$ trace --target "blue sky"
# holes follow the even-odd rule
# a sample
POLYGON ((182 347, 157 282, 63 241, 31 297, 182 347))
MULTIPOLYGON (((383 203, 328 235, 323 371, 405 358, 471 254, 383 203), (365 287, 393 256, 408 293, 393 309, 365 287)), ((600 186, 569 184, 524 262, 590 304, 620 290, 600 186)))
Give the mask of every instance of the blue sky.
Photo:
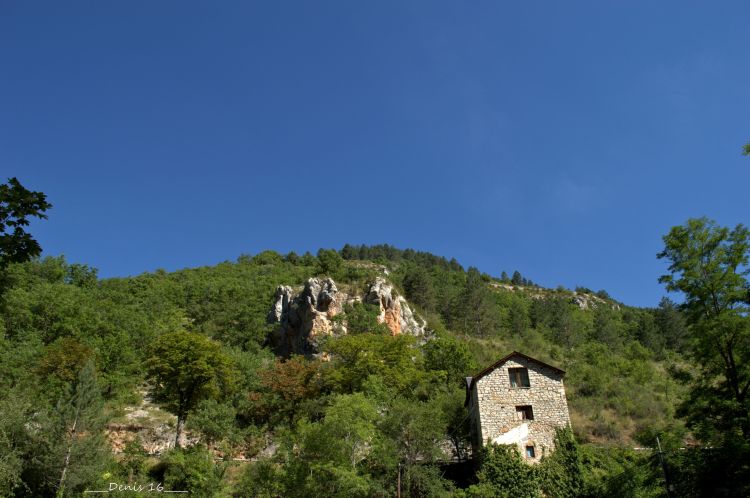
POLYGON ((665 292, 656 280, 666 267, 655 256, 669 227, 704 214, 725 225, 749 222, 748 186, 750 158, 741 156, 741 146, 750 140, 749 2, 564 2, 428 1, 326 2, 132 1, 122 2, 0 2, 0 181, 16 175, 27 187, 47 193, 54 206, 48 220, 31 226, 46 252, 99 268, 102 277, 211 264, 267 249, 301 252, 351 243, 383 243, 435 252, 496 275, 516 269, 545 286, 602 288, 627 304, 654 306, 665 292))

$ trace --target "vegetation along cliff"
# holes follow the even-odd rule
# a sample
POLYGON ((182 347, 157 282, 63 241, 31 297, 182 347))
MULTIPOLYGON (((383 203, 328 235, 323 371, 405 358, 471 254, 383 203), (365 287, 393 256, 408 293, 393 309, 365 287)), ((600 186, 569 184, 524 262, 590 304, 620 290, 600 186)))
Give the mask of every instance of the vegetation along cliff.
MULTIPOLYGON (((322 249, 315 255, 266 251, 209 267, 154 272, 126 278, 98 279, 96 269, 58 257, 38 258, 39 246, 3 238, 6 246, 29 250, 3 253, 0 314, 0 496, 76 496, 85 491, 155 483, 167 490, 189 490, 193 496, 393 496, 400 490, 403 496, 668 496, 710 496, 717 488, 726 496, 743 496, 748 480, 748 339, 746 270, 750 235, 742 225, 731 231, 700 218, 671 229, 660 257, 672 263, 662 282, 688 297, 680 307, 665 299, 654 309, 634 308, 614 300, 604 291, 541 288, 518 272, 495 277, 436 255, 382 245, 322 249), (554 453, 532 468, 511 447, 490 445, 472 455, 464 379, 514 350, 564 369, 572 429, 557 432, 554 453)), ((36 215, 48 208, 43 195, 35 199, 36 215)), ((19 229, 15 238, 34 241, 19 229)))

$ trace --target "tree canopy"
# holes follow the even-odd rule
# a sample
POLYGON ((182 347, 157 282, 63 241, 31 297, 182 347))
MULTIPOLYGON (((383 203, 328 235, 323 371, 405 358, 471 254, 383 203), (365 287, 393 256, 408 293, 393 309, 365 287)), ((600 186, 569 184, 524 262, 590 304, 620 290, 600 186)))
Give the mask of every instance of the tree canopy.
POLYGON ((220 397, 231 391, 236 381, 237 374, 229 356, 223 353, 219 344, 202 335, 185 331, 177 331, 164 334, 156 339, 152 354, 147 363, 148 372, 153 384, 153 391, 157 398, 166 402, 166 407, 178 417, 175 443, 175 447, 179 447, 182 428, 190 411, 203 399, 220 397))
POLYGON ((24 229, 30 224, 30 218, 47 219, 45 212, 53 206, 47 202, 45 193, 27 190, 14 176, 5 184, 0 185, 0 270, 6 268, 8 264, 26 261, 41 254, 41 245, 24 229))

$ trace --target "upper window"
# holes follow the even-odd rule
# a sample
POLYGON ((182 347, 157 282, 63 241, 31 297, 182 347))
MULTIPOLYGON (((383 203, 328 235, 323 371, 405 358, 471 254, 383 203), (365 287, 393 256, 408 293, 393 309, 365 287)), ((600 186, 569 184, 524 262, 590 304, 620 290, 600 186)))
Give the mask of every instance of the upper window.
POLYGON ((526 388, 530 387, 528 372, 528 368, 509 368, 510 384, 512 388, 526 388))
POLYGON ((525 447, 526 453, 526 457, 529 458, 535 458, 535 449, 533 445, 528 445, 525 447))

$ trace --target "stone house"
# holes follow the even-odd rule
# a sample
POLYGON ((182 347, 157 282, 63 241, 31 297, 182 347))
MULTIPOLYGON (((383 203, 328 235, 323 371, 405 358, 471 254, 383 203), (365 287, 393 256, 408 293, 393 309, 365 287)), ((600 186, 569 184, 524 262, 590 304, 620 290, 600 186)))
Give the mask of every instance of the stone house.
POLYGON ((469 411, 473 449, 475 454, 480 447, 488 442, 517 445, 524 459, 531 463, 554 451, 554 438, 556 429, 571 426, 563 382, 565 371, 515 351, 485 368, 475 376, 466 378, 467 395, 465 404, 469 411))

